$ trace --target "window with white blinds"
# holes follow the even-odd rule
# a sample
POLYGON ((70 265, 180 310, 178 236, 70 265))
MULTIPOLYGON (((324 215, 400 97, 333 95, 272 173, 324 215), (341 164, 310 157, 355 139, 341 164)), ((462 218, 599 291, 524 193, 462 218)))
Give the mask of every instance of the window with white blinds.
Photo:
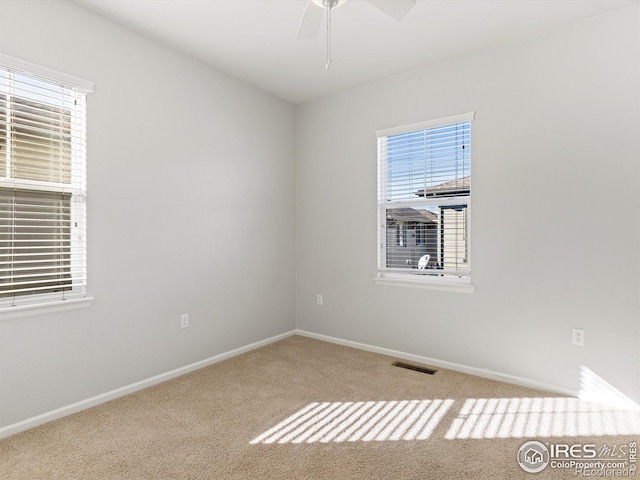
POLYGON ((410 279, 427 282, 470 282, 470 260, 471 124, 475 114, 470 113, 377 132, 378 142, 378 277, 410 279))
POLYGON ((86 97, 87 89, 63 83, 20 68, 5 65, 0 57, 0 308, 24 304, 61 300, 86 296, 86 97))

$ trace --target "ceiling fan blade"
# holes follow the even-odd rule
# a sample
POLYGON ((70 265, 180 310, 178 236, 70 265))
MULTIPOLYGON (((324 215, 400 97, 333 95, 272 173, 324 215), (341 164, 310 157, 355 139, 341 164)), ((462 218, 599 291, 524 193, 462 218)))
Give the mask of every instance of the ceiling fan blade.
POLYGON ((368 2, 383 12, 397 20, 401 19, 416 5, 416 0, 368 0, 368 2))
POLYGON ((296 35, 296 39, 314 38, 317 35, 321 25, 325 9, 315 4, 312 0, 308 0, 307 4, 296 35))

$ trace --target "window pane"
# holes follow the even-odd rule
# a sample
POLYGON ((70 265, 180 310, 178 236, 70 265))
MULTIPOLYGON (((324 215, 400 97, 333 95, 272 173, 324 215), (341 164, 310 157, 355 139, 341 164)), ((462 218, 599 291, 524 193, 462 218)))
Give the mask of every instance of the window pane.
POLYGON ((393 135, 386 138, 385 151, 387 169, 386 174, 386 201, 412 200, 418 197, 431 197, 456 196, 468 194, 470 189, 470 122, 459 123, 393 135))
MULTIPOLYGON (((399 268, 409 270, 440 271, 465 273, 468 269, 467 214, 467 205, 457 205, 453 206, 433 206, 390 208, 386 210, 386 268, 399 268)), ((423 273, 417 271, 411 273, 423 273)))
POLYGON ((70 184, 71 180, 71 135, 70 112, 59 107, 51 106, 20 98, 14 98, 11 106, 12 110, 13 133, 12 152, 12 178, 70 184))
POLYGON ((71 194, 0 188, 0 299, 16 295, 57 292, 71 289, 71 273, 70 269, 71 249, 71 194))

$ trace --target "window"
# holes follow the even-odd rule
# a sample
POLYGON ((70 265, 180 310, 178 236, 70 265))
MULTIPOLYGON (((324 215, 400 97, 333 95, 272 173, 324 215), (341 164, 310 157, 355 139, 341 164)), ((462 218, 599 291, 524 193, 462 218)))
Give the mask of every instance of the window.
MULTIPOLYGON (((6 62, 7 57, 0 57, 0 308, 33 303, 46 302, 81 297, 86 295, 86 239, 85 94, 90 90, 44 76, 38 72, 49 71, 14 59, 6 62)), ((57 78, 66 76, 51 71, 57 78)))
POLYGON ((438 120, 390 129, 378 132, 378 278, 393 278, 429 283, 468 283, 470 279, 469 245, 471 174, 470 162, 471 128, 474 112, 438 120))

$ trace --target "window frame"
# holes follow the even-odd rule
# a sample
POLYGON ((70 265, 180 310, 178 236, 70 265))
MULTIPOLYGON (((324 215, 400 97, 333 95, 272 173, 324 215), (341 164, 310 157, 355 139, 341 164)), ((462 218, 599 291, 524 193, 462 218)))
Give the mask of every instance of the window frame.
MULTIPOLYGON (((380 141, 385 142, 387 137, 400 134, 410 133, 453 124, 467 122, 471 125, 475 117, 475 111, 463 114, 457 115, 376 131, 376 135, 378 143, 377 156, 377 248, 377 273, 373 280, 379 284, 418 287, 425 287, 430 289, 471 293, 476 289, 471 282, 472 237, 471 226, 472 210, 471 189, 469 184, 469 194, 437 197, 421 197, 402 200, 388 200, 387 195, 388 189, 386 148, 381 148, 380 141), (466 239, 466 256, 467 272, 462 275, 451 274, 419 273, 409 269, 388 267, 387 233, 387 211, 394 208, 415 208, 444 207, 450 208, 464 204, 465 229, 462 236, 466 239)), ((469 158, 469 177, 471 177, 471 158, 469 158)), ((424 243, 428 241, 424 231, 424 243)), ((438 233, 436 241, 440 241, 438 233)), ((416 229, 416 241, 418 234, 416 229)), ((470 148, 472 143, 470 139, 470 148)))
MULTIPOLYGON (((78 151, 74 140, 72 145, 70 171, 81 171, 80 182, 73 173, 70 183, 49 182, 40 180, 18 179, 3 175, 0 181, 0 187, 15 189, 64 194, 70 194, 69 240, 70 258, 68 264, 70 271, 70 289, 59 292, 36 293, 25 295, 19 295, 0 299, 0 320, 31 315, 38 313, 46 313, 86 307, 92 303, 93 298, 87 295, 86 264, 86 250, 81 259, 73 256, 79 241, 86 247, 86 143, 81 144, 82 150, 78 151), (79 263, 83 266, 83 278, 79 286, 74 279, 73 267, 79 263), (81 196, 80 208, 72 204, 81 196), (78 238, 81 231, 82 239, 78 238)), ((0 66, 3 70, 38 78, 45 82, 61 85, 72 90, 75 102, 80 102, 81 116, 77 117, 76 106, 70 110, 71 117, 70 136, 75 139, 80 128, 82 133, 82 141, 86 142, 86 96, 93 91, 93 83, 73 76, 0 53, 0 66)), ((9 115, 6 121, 10 124, 9 115)))

